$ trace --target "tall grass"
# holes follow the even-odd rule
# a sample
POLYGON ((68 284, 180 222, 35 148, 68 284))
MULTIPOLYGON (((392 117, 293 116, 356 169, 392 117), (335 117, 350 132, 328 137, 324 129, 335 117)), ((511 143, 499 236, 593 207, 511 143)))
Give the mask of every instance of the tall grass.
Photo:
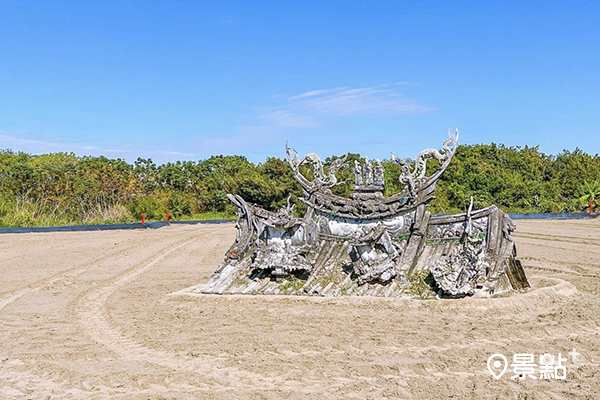
MULTIPOLYGON (((120 204, 115 204, 99 199, 97 203, 89 205, 83 202, 76 202, 77 206, 73 207, 66 202, 55 202, 42 199, 32 199, 25 196, 19 196, 13 201, 0 201, 0 227, 34 227, 97 224, 128 223, 139 221, 142 212, 146 215, 146 221, 157 221, 166 219, 166 212, 161 208, 160 210, 149 207, 147 213, 143 207, 132 209, 120 204)), ((170 214, 170 219, 183 221, 188 220, 212 220, 235 219, 236 215, 229 212, 207 212, 190 215, 176 215, 170 214)))
POLYGON ((237 218, 237 216, 236 215, 229 212, 204 212, 206 213, 201 213, 192 215, 189 219, 194 220, 219 220, 230 219, 232 220, 237 218))
POLYGON ((75 209, 65 201, 52 201, 42 198, 33 199, 26 196, 20 195, 12 201, 0 201, 0 227, 31 227, 58 226, 80 224, 99 224, 133 222, 134 221, 124 205, 111 204, 101 201, 95 204, 89 205, 81 203, 75 209))

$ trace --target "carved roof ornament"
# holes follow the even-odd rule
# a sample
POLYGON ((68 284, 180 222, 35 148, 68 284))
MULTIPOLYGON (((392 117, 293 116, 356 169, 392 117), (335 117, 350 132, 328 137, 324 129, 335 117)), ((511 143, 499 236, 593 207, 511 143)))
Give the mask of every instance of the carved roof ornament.
POLYGON ((303 190, 307 212, 302 216, 296 216, 288 198, 287 206, 277 212, 269 211, 244 201, 240 196, 227 195, 238 208, 237 238, 214 275, 196 290, 201 293, 286 294, 333 296, 347 295, 410 296, 413 282, 424 282, 422 275, 427 273, 434 285, 429 288, 439 296, 460 297, 476 293, 497 294, 530 287, 519 259, 510 233, 516 228, 509 217, 495 206, 474 210, 473 199, 465 213, 453 215, 432 215, 427 209, 437 181, 448 166, 457 149, 458 135, 456 130, 443 144, 443 150, 428 149, 421 151, 413 162, 391 155, 401 169, 399 179, 404 189, 391 196, 384 196, 385 173, 383 163, 364 157, 348 165, 346 156, 334 160, 325 167, 316 153, 301 157, 286 144, 287 159, 295 177, 303 190), (335 195, 330 189, 339 183, 336 173, 350 167, 355 182, 350 198, 335 195), (435 173, 427 175, 427 164, 432 159, 441 165, 435 173), (300 170, 308 170, 307 177, 300 170))
POLYGON ((286 142, 286 153, 288 162, 294 172, 295 178, 305 190, 312 192, 337 185, 338 183, 335 174, 341 170, 348 168, 346 161, 347 155, 337 159, 332 162, 327 173, 324 172, 323 164, 318 155, 311 153, 299 159, 296 151, 288 147, 286 142), (300 167, 304 165, 309 166, 314 174, 314 178, 311 182, 300 173, 300 167), (292 152, 294 153, 292 157, 292 152))
POLYGON ((316 154, 311 153, 299 159, 297 152, 286 145, 287 159, 296 179, 303 189, 305 195, 303 200, 308 205, 323 213, 337 215, 342 218, 359 219, 370 219, 387 217, 414 208, 420 204, 426 203, 432 200, 436 183, 449 164, 456 150, 458 142, 458 129, 454 133, 448 132, 449 137, 443 144, 443 150, 427 149, 420 152, 416 158, 412 171, 410 161, 400 158, 396 158, 392 152, 392 160, 399 164, 402 172, 399 179, 404 188, 400 193, 387 197, 382 196, 384 185, 384 168, 380 161, 373 163, 366 157, 360 161, 355 161, 352 170, 355 177, 355 183, 354 192, 350 199, 333 194, 329 188, 338 184, 335 173, 347 167, 346 156, 333 160, 326 175, 321 160, 316 154), (427 161, 432 158, 440 163, 440 169, 430 176, 426 176, 427 161), (300 166, 309 165, 315 178, 311 181, 303 175, 300 166))
POLYGON ((437 150, 432 148, 423 150, 418 155, 415 161, 413 171, 410 170, 410 162, 402 158, 396 158, 392 152, 391 159, 400 165, 402 172, 399 179, 401 184, 406 185, 407 192, 415 198, 420 187, 426 187, 430 184, 434 184, 438 180, 449 164, 457 148, 459 135, 458 129, 456 129, 454 135, 449 129, 448 134, 449 138, 443 142, 443 152, 441 153, 437 150), (427 160, 433 158, 441 164, 440 170, 430 177, 426 177, 426 172, 427 160))

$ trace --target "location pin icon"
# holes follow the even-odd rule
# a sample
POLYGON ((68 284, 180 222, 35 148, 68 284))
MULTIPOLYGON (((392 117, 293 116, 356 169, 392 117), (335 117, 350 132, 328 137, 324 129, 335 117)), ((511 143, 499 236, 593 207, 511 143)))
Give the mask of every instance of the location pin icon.
POLYGON ((495 379, 499 380, 506 371, 508 366, 508 362, 505 356, 501 354, 493 354, 488 358, 487 365, 488 369, 492 375, 495 379))

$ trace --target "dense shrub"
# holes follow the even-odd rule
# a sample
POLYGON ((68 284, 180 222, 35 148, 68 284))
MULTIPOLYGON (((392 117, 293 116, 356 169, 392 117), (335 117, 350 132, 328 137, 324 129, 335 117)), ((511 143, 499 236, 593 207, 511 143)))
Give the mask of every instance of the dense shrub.
MULTIPOLYGON (((296 212, 306 209, 300 199, 302 192, 286 162, 273 156, 257 166, 242 156, 216 156, 200 161, 182 161, 157 165, 150 159, 137 159, 132 165, 123 160, 103 157, 78 157, 71 153, 32 155, 5 150, 0 152, 0 226, 21 226, 135 221, 140 219, 143 212, 148 220, 164 220, 167 209, 175 219, 233 216, 236 209, 227 198, 227 193, 237 194, 270 210, 275 210, 286 204, 287 199, 296 204, 296 212)), ((438 183, 431 210, 445 213, 463 211, 473 196, 478 207, 496 204, 508 212, 569 212, 585 210, 589 205, 582 198, 583 181, 593 182, 600 177, 600 158, 577 149, 550 156, 540 152, 538 147, 508 147, 492 143, 488 145, 459 146, 455 157, 438 183)), ((402 190, 398 178, 400 171, 399 165, 384 159, 386 196, 402 190)), ((352 185, 352 172, 348 169, 338 173, 339 185, 332 190, 339 195, 348 196, 352 185)), ((361 155, 349 153, 348 160, 351 165, 361 155)), ((429 160, 428 170, 435 171, 439 166, 429 160)), ((333 156, 325 160, 325 168, 337 158, 333 156)), ((312 172, 303 166, 303 173, 310 177, 312 172)))

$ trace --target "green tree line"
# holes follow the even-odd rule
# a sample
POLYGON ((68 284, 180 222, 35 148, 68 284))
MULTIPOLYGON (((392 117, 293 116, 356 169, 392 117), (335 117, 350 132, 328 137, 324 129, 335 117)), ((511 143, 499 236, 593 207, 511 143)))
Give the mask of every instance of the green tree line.
MULTIPOLYGON (((35 155, 5 150, 0 152, 0 226, 37 226, 138 221, 143 213, 149 221, 164 219, 167 210, 174 219, 214 218, 233 217, 236 211, 226 197, 227 193, 239 194, 246 200, 274 211, 284 205, 289 194, 300 213, 304 208, 300 199, 302 192, 286 162, 274 157, 255 165, 242 156, 215 156, 199 161, 180 161, 158 165, 150 159, 139 158, 132 164, 120 159, 86 156, 80 157, 70 153, 58 153, 35 155)), ((463 212, 472 195, 478 207, 494 204, 508 212, 565 212, 584 211, 587 206, 585 188, 600 178, 600 156, 588 154, 579 149, 563 152, 555 156, 542 153, 537 147, 508 147, 492 143, 488 145, 461 145, 448 168, 439 181, 431 208, 435 213, 463 212)), ((402 190, 398 178, 401 168, 389 160, 384 160, 386 196, 402 190)), ((340 184, 333 190, 340 195, 348 195, 352 184, 351 170, 339 172, 340 184)), ((361 155, 349 153, 350 164, 361 155)), ((430 161, 427 169, 435 171, 437 163, 430 161)), ((332 156, 325 160, 325 167, 336 158, 332 156)))

